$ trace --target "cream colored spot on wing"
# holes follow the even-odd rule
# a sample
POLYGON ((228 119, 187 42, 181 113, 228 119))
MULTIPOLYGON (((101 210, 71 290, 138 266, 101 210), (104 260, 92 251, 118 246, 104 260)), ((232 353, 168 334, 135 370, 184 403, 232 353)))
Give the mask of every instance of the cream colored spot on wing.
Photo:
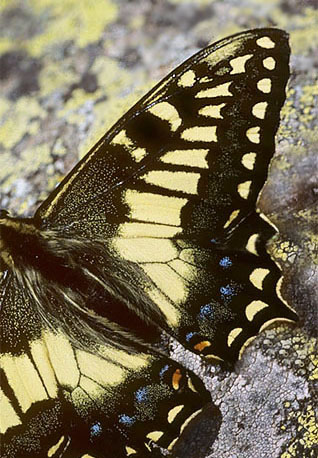
POLYGON ((179 405, 174 407, 168 412, 168 416, 167 418, 169 423, 171 424, 175 419, 178 414, 184 409, 184 405, 179 405))
POLYGON ((291 310, 295 313, 296 313, 295 311, 288 303, 284 298, 281 293, 281 289, 283 281, 283 277, 280 277, 278 281, 277 280, 276 289, 276 293, 279 299, 291 310))
POLYGON ((252 152, 244 154, 241 160, 243 166, 249 170, 253 170, 255 165, 256 159, 256 153, 252 152))
POLYGON ((189 194, 197 194, 197 190, 198 182, 200 178, 200 174, 192 172, 185 172, 177 171, 179 172, 157 170, 153 170, 140 177, 145 181, 150 184, 157 186, 175 191, 180 191, 189 194))
POLYGON ((179 436, 174 439, 172 441, 167 447, 167 448, 169 451, 173 449, 174 446, 179 439, 179 436))
POLYGON ((263 78, 257 82, 257 87, 259 90, 260 91, 267 94, 271 92, 271 84, 272 86, 271 79, 269 78, 263 78))
POLYGON ((105 387, 117 385, 124 381, 127 373, 123 368, 116 364, 111 363, 99 357, 81 350, 78 350, 76 353, 79 366, 82 374, 91 379, 95 381, 101 385, 105 387))
POLYGON ((197 127, 193 127, 185 129, 181 134, 181 138, 188 141, 195 142, 217 142, 216 127, 217 126, 195 126, 197 127))
POLYGON ((181 222, 180 218, 182 208, 188 201, 187 199, 175 197, 171 197, 150 193, 143 193, 133 190, 127 190, 125 194, 125 200, 130 208, 130 217, 140 221, 158 223, 176 226, 179 226, 181 222))
POLYGON ((161 102, 157 104, 156 104, 150 108, 149 107, 149 112, 156 116, 165 121, 168 121, 170 125, 173 132, 177 130, 180 125, 181 125, 182 121, 180 117, 178 112, 174 106, 167 102, 161 102))
POLYGON ((241 333, 244 330, 241 328, 233 328, 228 335, 227 343, 228 347, 232 347, 231 346, 236 339, 241 333))
MULTIPOLYGON (((173 304, 173 303, 168 300, 158 289, 155 288, 147 290, 147 293, 152 300, 156 303, 162 312, 165 316, 169 325, 174 328, 178 326, 181 318, 180 313, 177 308, 173 304)), ((158 284, 162 284, 165 288, 164 279, 160 279, 160 277, 156 271, 155 274, 155 278, 159 277, 158 284)), ((179 298, 181 294, 181 290, 179 291, 179 298)), ((149 273, 149 270, 145 272, 149 273)), ((180 285, 176 285, 179 287, 180 289, 180 285)), ((168 289, 172 288, 170 286, 168 289)))
POLYGON ((280 300, 286 304, 286 301, 284 299, 281 294, 281 289, 283 281, 283 277, 280 277, 276 284, 276 293, 280 300))
POLYGON ((175 272, 168 266, 164 264, 147 264, 142 266, 143 268, 157 286, 172 302, 177 303, 184 301, 187 295, 187 291, 184 280, 175 272))
POLYGON ((147 448, 149 452, 152 452, 152 450, 148 443, 144 442, 145 447, 147 448))
POLYGON ((144 223, 132 222, 127 222, 120 225, 119 230, 119 236, 122 238, 137 238, 141 237, 158 238, 171 238, 181 233, 182 229, 174 226, 171 226, 160 224, 144 223))
POLYGON ((259 126, 255 126, 248 129, 247 128, 246 135, 250 142, 257 144, 261 143, 260 142, 260 128, 259 126))
POLYGON ((130 150, 130 153, 132 157, 137 161, 135 162, 140 162, 147 154, 147 150, 144 148, 138 147, 140 148, 134 148, 130 150))
POLYGON ((265 278, 269 273, 270 272, 269 269, 261 268, 257 268, 253 270, 249 277, 250 282, 257 288, 261 290, 262 290, 262 288, 263 282, 265 278))
POLYGON ((56 378, 62 386, 69 387, 73 389, 78 385, 80 374, 77 365, 72 347, 69 341, 61 334, 54 334, 50 332, 43 333, 43 338, 47 347, 50 360, 54 370, 56 378))
POLYGON ((285 299, 283 297, 281 293, 281 289, 283 281, 283 277, 280 277, 276 284, 276 293, 279 299, 289 308, 293 310, 289 305, 285 299))
POLYGON ((119 255, 130 261, 139 263, 152 262, 163 262, 165 263, 174 259, 178 256, 178 251, 170 240, 166 239, 152 238, 146 238, 124 239, 115 237, 112 243, 114 248, 119 255))
POLYGON ((9 384, 13 391, 23 412, 26 412, 34 402, 40 401, 48 398, 42 382, 34 366, 29 357, 25 354, 18 356, 12 356, 5 354, 0 358, 0 366, 4 371, 8 379, 9 384))
POLYGON ((241 359, 244 352, 249 345, 254 341, 257 336, 255 335, 253 336, 252 336, 245 341, 240 350, 238 358, 239 360, 241 359))
POLYGON ((270 37, 266 36, 259 38, 256 42, 258 45, 259 46, 266 49, 270 49, 275 47, 275 43, 270 37))
POLYGON ((262 213, 259 213, 259 216, 272 227, 273 227, 273 229, 277 232, 279 232, 277 227, 267 216, 262 213))
POLYGON ((8 428, 18 425, 22 423, 12 406, 9 399, 0 388, 0 413, 1 411, 0 420, 0 434, 4 434, 8 428))
POLYGON ((249 321, 253 321, 254 318, 257 313, 267 307, 269 307, 270 306, 266 303, 260 300, 255 300, 246 306, 245 313, 246 316, 249 321))
POLYGON ((256 243, 258 238, 258 234, 256 233, 250 236, 247 242, 246 247, 247 251, 248 251, 253 254, 258 255, 256 248, 256 243))
POLYGON ((220 85, 210 88, 204 89, 198 92, 195 97, 198 98, 209 98, 216 97, 233 96, 229 89, 229 88, 231 84, 231 80, 230 82, 224 83, 220 85))
POLYGON ((237 188, 239 194, 243 199, 247 199, 249 194, 252 181, 249 180, 239 184, 237 188))
POLYGON ((189 387, 191 391, 196 392, 197 392, 197 391, 192 381, 191 377, 189 377, 188 380, 188 387, 189 387))
POLYGON ((224 361, 224 359, 216 355, 212 354, 206 354, 208 355, 204 355, 205 359, 206 359, 212 362, 213 364, 213 362, 217 362, 217 363, 221 361, 224 361))
POLYGON ((48 351, 44 341, 45 340, 39 339, 30 343, 30 348, 31 354, 37 369, 42 379, 46 389, 50 397, 53 398, 57 397, 58 393, 57 381, 50 361, 48 351))
POLYGON ((205 168, 209 167, 207 160, 207 156, 210 150, 206 149, 187 149, 185 150, 178 150, 170 151, 164 154, 160 159, 162 162, 175 165, 182 165, 192 167, 205 168))
POLYGON ((274 318, 267 321, 262 325, 259 331, 259 332, 263 332, 266 329, 273 327, 273 325, 281 324, 286 323, 295 323, 295 321, 290 319, 279 317, 278 318, 274 318))
POLYGON ((232 68, 232 71, 229 73, 233 75, 234 74, 245 72, 245 65, 248 60, 254 55, 251 54, 246 54, 248 55, 240 56, 238 57, 233 59, 229 62, 232 68))
POLYGON ((268 57, 263 60, 263 64, 264 68, 268 69, 269 70, 274 70, 276 65, 276 63, 273 57, 268 57))
POLYGON ((252 109, 252 112, 254 116, 260 119, 264 119, 266 114, 266 111, 268 104, 267 102, 260 102, 256 104, 255 104, 252 109))
POLYGON ((137 452, 137 451, 131 447, 129 446, 127 446, 125 447, 126 453, 127 456, 131 456, 138 453, 137 452))
POLYGON ((220 103, 222 104, 214 105, 207 105, 199 109, 199 114, 204 116, 218 119, 222 119, 223 117, 221 114, 221 109, 227 104, 223 103, 220 103))
POLYGON ((155 442, 156 442, 163 436, 164 432, 162 431, 153 431, 149 433, 145 436, 149 439, 155 442))
POLYGON ((232 222, 233 221, 235 220, 238 215, 240 211, 240 210, 237 209, 237 210, 232 211, 232 212, 223 227, 224 227, 225 230, 232 222))
POLYGON ((180 435, 182 434, 184 430, 187 426, 201 411, 202 413, 202 409, 200 409, 196 411, 189 416, 182 425, 180 429, 180 435))
POLYGON ((51 458, 58 450, 64 441, 65 439, 64 435, 62 435, 58 442, 49 449, 47 454, 48 458, 51 458))
POLYGON ((194 85, 196 78, 195 72, 192 70, 188 70, 179 78, 177 84, 181 87, 191 87, 194 85))
POLYGON ((128 148, 131 148, 133 145, 133 141, 128 137, 126 132, 125 130, 121 130, 112 140, 110 143, 112 144, 112 143, 124 146, 128 148))
POLYGON ((180 259, 176 259, 167 263, 172 268, 182 277, 186 280, 189 281, 193 280, 195 278, 197 271, 195 267, 190 265, 186 263, 180 259))

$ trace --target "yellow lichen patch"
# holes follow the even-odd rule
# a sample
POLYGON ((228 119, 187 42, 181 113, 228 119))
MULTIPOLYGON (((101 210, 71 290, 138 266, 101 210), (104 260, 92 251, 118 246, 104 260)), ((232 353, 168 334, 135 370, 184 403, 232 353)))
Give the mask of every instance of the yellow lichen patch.
POLYGON ((72 84, 76 81, 76 74, 69 68, 64 68, 63 62, 59 61, 59 62, 48 61, 42 69, 39 75, 39 83, 41 95, 42 97, 49 94, 58 89, 60 90, 63 87, 67 87, 72 84))
POLYGON ((73 123, 78 125, 86 119, 87 114, 85 111, 81 111, 80 108, 84 106, 85 102, 91 103, 92 99, 92 94, 88 93, 84 90, 79 87, 72 92, 72 96, 64 105, 62 109, 58 112, 58 116, 67 118, 68 123, 73 123))
POLYGON ((309 377, 310 380, 318 380, 318 355, 316 355, 312 354, 311 356, 310 354, 310 359, 313 366, 313 368, 312 372, 309 377))
POLYGON ((297 437, 293 439, 285 452, 281 454, 281 458, 298 458, 301 456, 313 456, 315 455, 310 453, 313 452, 313 453, 318 444, 318 425, 314 409, 312 405, 308 405, 305 411, 293 412, 289 415, 289 419, 298 424, 297 431, 297 437))
POLYGON ((96 0, 93 2, 88 2, 84 0, 66 0, 62 2, 57 2, 54 0, 30 0, 31 9, 40 16, 45 13, 50 18, 42 33, 36 35, 26 43, 26 47, 29 53, 34 56, 40 56, 48 49, 58 42, 71 40, 76 42, 78 46, 83 47, 99 40, 106 26, 117 18, 117 8, 115 4, 108 0, 96 0))
POLYGON ((0 12, 3 12, 5 9, 9 7, 12 8, 17 6, 18 2, 17 0, 1 0, 0 5, 0 12))
POLYGON ((10 149, 27 133, 34 134, 39 130, 40 119, 44 116, 44 111, 36 100, 30 97, 20 97, 12 109, 3 123, 0 127, 0 142, 5 148, 10 149))
MULTIPOLYGON (((318 16, 318 12, 316 7, 311 8, 309 7, 304 8, 304 13, 301 15, 293 15, 293 28, 290 32, 290 44, 294 54, 296 55, 299 54, 305 55, 310 53, 312 49, 317 49, 318 43, 317 26, 318 16)), ((290 16, 286 14, 286 28, 288 28, 288 24, 290 24, 290 16)))
POLYGON ((316 80, 312 85, 307 85, 302 87, 302 94, 300 98, 300 103, 301 111, 305 117, 306 122, 312 121, 313 120, 315 116, 313 110, 316 105, 317 105, 318 91, 318 85, 316 80))
POLYGON ((132 85, 132 79, 128 72, 120 68, 114 60, 103 57, 96 58, 91 70, 97 77, 99 89, 93 94, 95 101, 102 95, 107 96, 107 100, 99 102, 93 107, 93 112, 95 119, 94 123, 86 139, 81 142, 79 156, 83 157, 87 152, 123 114, 150 88, 150 84, 136 90, 123 98, 122 92, 132 85))
MULTIPOLYGON (((7 113, 11 105, 9 101, 4 97, 1 97, 0 95, 0 119, 7 113)), ((1 55, 1 51, 0 53, 1 55)))
POLYGON ((16 183, 17 177, 26 175, 33 172, 37 172, 40 166, 51 163, 49 146, 45 144, 35 146, 31 149, 27 149, 22 152, 19 161, 17 162, 9 151, 3 152, 0 156, 0 179, 2 176, 5 180, 4 186, 14 186, 16 183))
MULTIPOLYGON (((14 49, 14 42, 12 39, 5 37, 1 37, 0 40, 0 55, 10 51, 13 47, 14 49)), ((1 6, 1 2, 0 4, 1 6)))

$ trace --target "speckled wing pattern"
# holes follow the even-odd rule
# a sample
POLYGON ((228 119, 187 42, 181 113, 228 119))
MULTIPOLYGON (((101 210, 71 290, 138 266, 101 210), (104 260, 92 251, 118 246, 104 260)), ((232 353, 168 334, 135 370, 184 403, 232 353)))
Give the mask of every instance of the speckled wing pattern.
POLYGON ((129 354, 110 346, 105 346, 98 353, 88 346, 86 351, 75 348, 65 334, 44 328, 27 296, 18 287, 15 280, 7 273, 2 276, 0 285, 2 294, 1 306, 2 314, 1 327, 3 344, 0 358, 1 458, 62 457, 72 458, 133 457, 157 456, 150 443, 157 442, 163 447, 172 446, 187 422, 212 399, 197 376, 163 355, 153 352, 129 354))
MULTIPOLYGON (((164 318, 157 326, 174 336, 187 348, 211 360, 234 362, 249 342, 264 327, 276 320, 296 321, 296 315, 283 300, 280 294, 281 272, 266 252, 265 243, 277 231, 256 209, 256 201, 267 177, 268 166, 274 151, 274 140, 289 74, 289 47, 286 32, 274 29, 258 29, 234 35, 206 48, 185 62, 161 82, 123 117, 78 164, 36 212, 34 220, 40 229, 58 232, 71 239, 82 238, 102 241, 114 260, 121 259, 145 273, 144 291, 164 318)), ((16 311, 5 314, 4 338, 10 343, 1 356, 0 365, 3 383, 1 403, 9 414, 1 429, 6 432, 3 456, 12 458, 18 449, 21 457, 42 456, 58 457, 146 456, 154 453, 150 446, 151 441, 170 449, 189 419, 209 401, 210 397, 196 376, 149 347, 145 353, 129 353, 109 344, 98 354, 76 348, 63 332, 53 333, 43 328, 35 315, 26 319, 32 310, 22 292, 17 292, 14 276, 6 271, 1 280, 2 309, 16 311), (23 378, 24 370, 31 375, 22 387, 15 382, 23 378), (24 446, 29 440, 29 452, 24 446)), ((140 324, 131 330, 147 343, 148 339, 140 324)))

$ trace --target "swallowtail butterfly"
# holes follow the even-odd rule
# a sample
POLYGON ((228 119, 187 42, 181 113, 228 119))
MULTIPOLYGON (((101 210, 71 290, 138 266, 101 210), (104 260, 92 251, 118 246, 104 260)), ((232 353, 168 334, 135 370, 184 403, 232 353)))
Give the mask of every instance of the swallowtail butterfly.
POLYGON ((212 399, 198 377, 163 354, 157 344, 163 331, 173 336, 188 349, 211 361, 235 362, 250 340, 272 321, 296 321, 297 316, 280 295, 281 271, 266 252, 266 243, 277 231, 256 208, 257 199, 266 179, 289 74, 289 50, 287 33, 274 29, 258 29, 237 34, 207 47, 186 61, 158 84, 115 124, 66 177, 37 210, 33 218, 14 218, 3 209, 0 214, 1 398, 1 454, 2 458, 69 457, 154 457, 153 444, 172 449, 187 423, 212 399))

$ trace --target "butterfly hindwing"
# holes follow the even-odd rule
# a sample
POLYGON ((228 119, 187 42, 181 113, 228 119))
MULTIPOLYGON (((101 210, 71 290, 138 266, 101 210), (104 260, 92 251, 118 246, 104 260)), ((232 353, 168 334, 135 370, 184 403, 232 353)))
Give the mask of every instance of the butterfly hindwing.
POLYGON ((1 421, 1 458, 48 456, 52 458, 92 456, 98 458, 109 456, 121 458, 128 455, 136 456, 153 456, 152 442, 167 448, 175 442, 191 416, 200 411, 210 400, 210 395, 197 376, 165 356, 151 352, 129 354, 110 346, 105 346, 98 351, 88 346, 85 351, 75 347, 62 331, 43 328, 43 323, 35 313, 28 297, 17 288, 14 279, 4 278, 0 287, 6 289, 6 297, 1 301, 2 325, 2 342, 5 342, 0 359, 1 387, 1 410, 4 414, 1 421), (28 320, 16 326, 13 317, 29 309, 28 320), (14 331, 15 343, 11 343, 14 331))

